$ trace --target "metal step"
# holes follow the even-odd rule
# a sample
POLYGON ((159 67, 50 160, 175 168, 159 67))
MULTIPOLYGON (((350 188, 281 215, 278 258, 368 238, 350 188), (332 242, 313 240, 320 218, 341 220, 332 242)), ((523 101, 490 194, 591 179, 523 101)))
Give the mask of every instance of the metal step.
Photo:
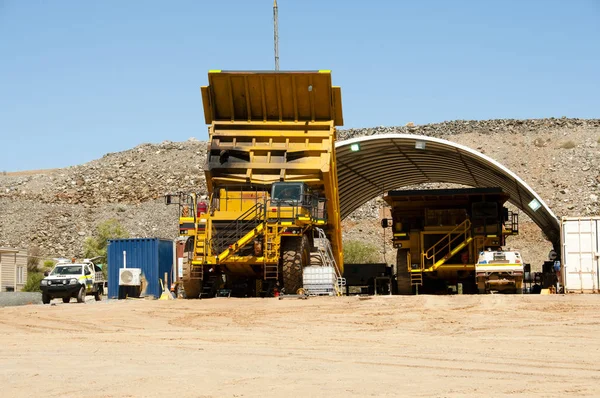
POLYGON ((195 251, 195 253, 199 255, 203 255, 205 252, 205 243, 203 239, 201 240, 196 240, 195 251))
POLYGON ((422 286, 423 284, 423 276, 422 272, 412 272, 410 273, 411 281, 411 285, 414 286, 422 286))
POLYGON ((209 279, 204 282, 202 287, 202 291, 200 294, 200 298, 210 298, 215 296, 216 294, 215 283, 216 285, 218 276, 211 276, 209 279))
POLYGON ((202 280, 204 275, 203 274, 203 265, 199 264, 191 264, 189 269, 190 271, 189 279, 194 280, 202 280))
POLYGON ((322 266, 323 264, 323 260, 320 252, 311 252, 310 255, 310 265, 313 266, 322 266))
POLYGON ((278 268, 279 270, 278 264, 265 264, 264 267, 264 280, 277 280, 279 277, 278 272, 278 268))

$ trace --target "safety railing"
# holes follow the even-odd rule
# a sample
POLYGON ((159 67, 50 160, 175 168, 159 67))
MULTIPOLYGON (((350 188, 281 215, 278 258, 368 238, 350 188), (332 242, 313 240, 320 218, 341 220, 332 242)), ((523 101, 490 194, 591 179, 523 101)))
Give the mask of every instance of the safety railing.
POLYGON ((214 234, 209 243, 213 253, 220 253, 227 249, 232 244, 236 242, 258 226, 264 222, 265 214, 265 203, 258 203, 250 208, 235 220, 223 227, 219 228, 221 230, 214 234))
POLYGON ((302 200, 296 199, 272 199, 268 200, 266 205, 267 213, 267 218, 269 221, 290 220, 294 220, 300 217, 309 217, 311 221, 320 221, 324 223, 327 223, 326 203, 326 199, 313 195, 305 194, 302 200))
POLYGON ((344 288, 346 284, 346 280, 343 277, 337 264, 334 257, 331 245, 323 229, 319 228, 315 228, 319 240, 319 244, 317 247, 322 259, 322 264, 333 268, 336 278, 334 286, 335 292, 338 297, 344 294, 344 288))
POLYGON ((467 219, 460 224, 432 246, 428 250, 423 253, 421 265, 422 269, 426 268, 426 261, 429 260, 434 266, 441 260, 448 256, 458 247, 465 244, 465 243, 471 236, 471 222, 467 219))

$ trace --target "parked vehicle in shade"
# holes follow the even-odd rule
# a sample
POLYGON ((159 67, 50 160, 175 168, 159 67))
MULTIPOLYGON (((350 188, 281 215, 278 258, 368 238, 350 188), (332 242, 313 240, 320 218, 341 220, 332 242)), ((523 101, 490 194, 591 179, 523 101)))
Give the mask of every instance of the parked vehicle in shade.
POLYGON ((476 267, 476 276, 479 293, 487 293, 491 291, 506 292, 521 294, 523 290, 524 265, 519 251, 494 251, 490 250, 481 252, 476 267))

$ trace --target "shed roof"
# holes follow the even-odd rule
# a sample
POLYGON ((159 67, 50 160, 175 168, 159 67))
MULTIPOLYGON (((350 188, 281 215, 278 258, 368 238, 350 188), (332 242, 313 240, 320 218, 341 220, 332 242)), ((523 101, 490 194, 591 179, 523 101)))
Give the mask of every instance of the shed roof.
POLYGON ((475 187, 499 187, 510 196, 509 201, 530 217, 542 230, 553 244, 557 251, 560 246, 560 227, 559 220, 538 194, 513 172, 498 162, 487 156, 468 147, 445 140, 431 137, 408 134, 384 134, 354 138, 336 143, 336 151, 341 212, 341 218, 346 217, 363 204, 387 191, 407 186, 428 183, 452 183, 475 187))

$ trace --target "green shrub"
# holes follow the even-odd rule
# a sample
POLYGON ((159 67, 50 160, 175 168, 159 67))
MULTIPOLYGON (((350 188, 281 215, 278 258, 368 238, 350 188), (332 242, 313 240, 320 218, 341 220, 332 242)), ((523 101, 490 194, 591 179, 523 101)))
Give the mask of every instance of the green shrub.
POLYGON ((27 281, 22 290, 22 291, 27 292, 41 292, 40 287, 40 281, 44 278, 44 274, 40 272, 32 272, 28 274, 28 276, 27 281))
POLYGON ((96 232, 93 237, 87 237, 84 242, 84 258, 92 258, 100 256, 106 256, 108 240, 113 239, 128 238, 129 234, 116 219, 110 219, 97 225, 96 232))
POLYGON ((30 248, 27 261, 27 269, 29 273, 34 273, 39 271, 38 266, 39 268, 39 263, 41 254, 41 250, 38 246, 34 246, 30 248))
POLYGON ((378 262, 379 256, 379 250, 376 246, 372 244, 354 240, 350 240, 343 243, 343 250, 344 262, 345 264, 362 263, 374 263, 378 262))
POLYGON ((577 146, 576 143, 570 140, 565 142, 560 145, 560 148, 567 149, 572 149, 576 147, 577 146))

